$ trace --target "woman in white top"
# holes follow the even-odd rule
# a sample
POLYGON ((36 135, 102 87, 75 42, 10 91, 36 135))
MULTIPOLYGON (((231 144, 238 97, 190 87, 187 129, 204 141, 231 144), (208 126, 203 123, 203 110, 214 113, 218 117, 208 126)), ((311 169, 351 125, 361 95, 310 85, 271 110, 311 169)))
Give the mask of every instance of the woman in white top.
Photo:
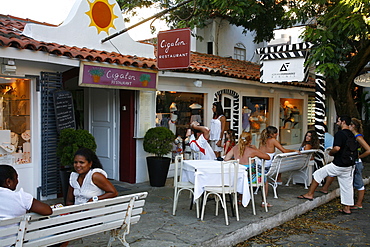
POLYGON ((226 119, 222 106, 220 102, 214 102, 213 105, 212 109, 213 113, 213 119, 211 120, 210 131, 210 144, 217 158, 221 156, 221 151, 223 151, 222 142, 223 137, 225 129, 226 119))
POLYGON ((18 183, 18 175, 16 171, 12 166, 8 165, 0 165, 0 220, 6 218, 11 218, 23 215, 29 212, 34 212, 43 215, 48 215, 52 214, 52 210, 50 206, 33 198, 31 194, 24 192, 22 188, 18 191, 15 191, 18 183))
POLYGON ((75 172, 72 172, 70 179, 70 184, 68 192, 66 204, 71 205, 75 204, 75 205, 98 200, 116 197, 118 193, 114 186, 112 184, 107 178, 107 174, 102 168, 100 161, 96 155, 93 151, 87 148, 80 148, 75 154, 74 162, 74 166, 75 172))

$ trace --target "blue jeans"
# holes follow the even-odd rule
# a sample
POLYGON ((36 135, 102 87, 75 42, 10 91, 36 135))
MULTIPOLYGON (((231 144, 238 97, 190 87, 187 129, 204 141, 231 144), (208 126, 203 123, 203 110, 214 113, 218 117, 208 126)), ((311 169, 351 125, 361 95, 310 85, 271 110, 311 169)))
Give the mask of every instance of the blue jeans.
POLYGON ((363 164, 361 160, 362 159, 357 159, 355 163, 355 169, 353 179, 353 187, 358 190, 359 189, 361 189, 364 185, 362 176, 363 164))

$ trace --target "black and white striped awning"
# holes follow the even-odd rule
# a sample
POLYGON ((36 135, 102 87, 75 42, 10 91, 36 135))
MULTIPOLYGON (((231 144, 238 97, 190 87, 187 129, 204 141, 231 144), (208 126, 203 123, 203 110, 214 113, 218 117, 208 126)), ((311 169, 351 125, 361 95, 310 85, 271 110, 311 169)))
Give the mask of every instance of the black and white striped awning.
POLYGON ((256 50, 256 54, 260 55, 264 54, 281 53, 286 53, 291 52, 302 51, 310 49, 312 46, 312 44, 307 42, 303 43, 300 43, 288 45, 280 45, 265 47, 257 49, 256 50))

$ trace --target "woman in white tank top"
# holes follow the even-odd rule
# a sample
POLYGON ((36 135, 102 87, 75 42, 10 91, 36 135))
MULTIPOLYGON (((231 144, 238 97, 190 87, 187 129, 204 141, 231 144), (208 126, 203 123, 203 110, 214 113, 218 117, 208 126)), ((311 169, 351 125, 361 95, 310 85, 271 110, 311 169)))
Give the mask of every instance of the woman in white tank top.
POLYGON ((213 119, 211 120, 210 131, 210 144, 212 148, 215 153, 216 157, 220 157, 221 156, 221 152, 223 149, 222 145, 222 141, 224 134, 226 121, 226 117, 224 116, 224 112, 222 106, 220 102, 214 102, 213 105, 212 109, 213 113, 213 119))

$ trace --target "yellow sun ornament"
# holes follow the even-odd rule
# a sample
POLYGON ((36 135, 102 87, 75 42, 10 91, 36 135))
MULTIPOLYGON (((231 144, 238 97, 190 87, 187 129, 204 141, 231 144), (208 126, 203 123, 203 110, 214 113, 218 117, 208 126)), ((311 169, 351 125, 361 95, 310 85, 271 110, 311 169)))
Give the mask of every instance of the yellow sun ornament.
POLYGON ((116 3, 112 4, 113 5, 109 4, 108 0, 95 0, 92 2, 88 1, 88 2, 90 6, 90 10, 88 12, 84 12, 90 17, 91 22, 89 26, 94 26, 98 29, 98 34, 103 31, 107 33, 108 36, 109 34, 109 28, 114 28, 115 30, 115 27, 113 23, 114 19, 118 18, 113 12, 113 8, 116 3))

